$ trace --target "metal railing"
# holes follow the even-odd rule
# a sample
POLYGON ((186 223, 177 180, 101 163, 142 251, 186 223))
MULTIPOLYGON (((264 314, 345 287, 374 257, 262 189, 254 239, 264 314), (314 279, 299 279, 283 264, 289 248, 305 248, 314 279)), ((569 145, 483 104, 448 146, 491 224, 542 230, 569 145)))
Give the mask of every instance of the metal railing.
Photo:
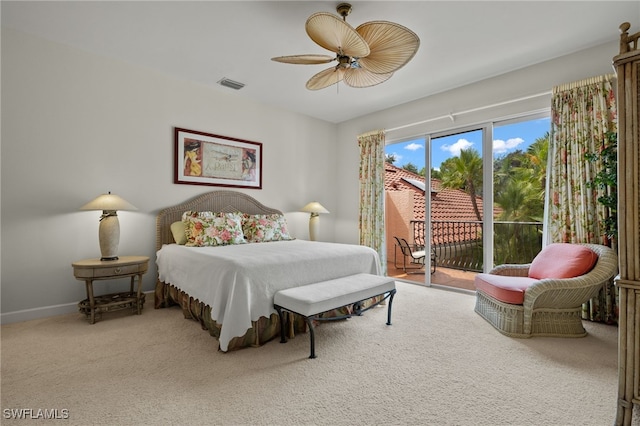
MULTIPOLYGON (((483 223, 479 221, 449 221, 440 220, 431 222, 432 236, 432 246, 436 254, 436 263, 438 267, 481 272, 483 268, 483 223)), ((518 222, 494 221, 494 265, 509 263, 530 263, 542 247, 542 222, 518 222)), ((425 225, 423 221, 417 221, 411 220, 415 245, 425 247, 425 225)))

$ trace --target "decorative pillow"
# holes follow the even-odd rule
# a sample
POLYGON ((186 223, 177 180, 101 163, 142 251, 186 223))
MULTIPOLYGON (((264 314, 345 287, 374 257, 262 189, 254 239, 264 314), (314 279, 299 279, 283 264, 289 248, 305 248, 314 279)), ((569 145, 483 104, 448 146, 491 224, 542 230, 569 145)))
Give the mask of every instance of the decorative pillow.
POLYGON ((175 243, 181 245, 186 245, 187 239, 185 232, 185 223, 181 221, 173 222, 170 227, 175 243))
POLYGON ((288 240, 294 239, 289 234, 285 217, 279 214, 261 215, 255 215, 243 214, 242 229, 247 242, 251 243, 275 241, 288 240))
POLYGON ((245 242, 242 230, 242 218, 239 214, 230 213, 196 212, 188 211, 183 214, 182 219, 185 226, 185 233, 187 241, 185 245, 197 247, 222 245, 241 244, 245 242))
POLYGON ((598 258, 597 254, 586 246, 566 243, 555 243, 547 246, 533 259, 529 269, 529 277, 537 279, 554 278, 556 279, 577 277, 585 274, 591 270, 597 262, 598 258))

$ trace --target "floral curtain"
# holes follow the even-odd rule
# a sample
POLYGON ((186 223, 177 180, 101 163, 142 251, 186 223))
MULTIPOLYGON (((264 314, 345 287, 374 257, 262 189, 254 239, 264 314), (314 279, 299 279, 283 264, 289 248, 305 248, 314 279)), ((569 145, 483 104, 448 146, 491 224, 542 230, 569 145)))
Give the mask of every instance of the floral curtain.
MULTIPOLYGON (((593 78, 574 83, 558 86, 553 89, 551 135, 550 140, 549 193, 546 217, 546 242, 589 243, 612 245, 605 235, 603 220, 611 213, 597 200, 606 190, 591 185, 598 170, 602 169, 602 163, 599 159, 588 161, 584 155, 591 153, 599 153, 605 146, 607 132, 617 132, 616 104, 612 84, 613 74, 593 78)), ((612 281, 594 299, 583 305, 583 318, 595 321, 613 323, 617 322, 617 310, 615 298, 615 288, 612 281)))
POLYGON ((360 244, 370 247, 377 251, 381 262, 382 272, 386 275, 386 259, 384 217, 384 157, 385 135, 384 130, 378 130, 357 136, 360 150, 359 184, 360 190, 359 221, 359 236, 360 244))

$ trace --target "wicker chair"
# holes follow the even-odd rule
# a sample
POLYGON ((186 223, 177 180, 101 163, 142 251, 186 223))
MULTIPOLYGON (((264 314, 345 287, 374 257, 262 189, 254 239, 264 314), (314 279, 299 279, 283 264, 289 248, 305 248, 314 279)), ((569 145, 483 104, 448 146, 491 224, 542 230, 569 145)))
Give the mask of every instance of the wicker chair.
MULTIPOLYGON (((581 337, 587 334, 582 324, 581 311, 582 304, 598 294, 604 284, 611 281, 618 271, 618 260, 616 252, 609 247, 593 244, 582 244, 595 252, 598 256, 597 264, 587 273, 574 278, 558 279, 540 279, 524 291, 524 300, 522 305, 505 303, 479 290, 476 291, 476 300, 475 311, 506 336, 525 338, 534 336, 581 337)), ((530 263, 521 265, 501 265, 491 270, 488 274, 518 277, 528 277, 530 263)))

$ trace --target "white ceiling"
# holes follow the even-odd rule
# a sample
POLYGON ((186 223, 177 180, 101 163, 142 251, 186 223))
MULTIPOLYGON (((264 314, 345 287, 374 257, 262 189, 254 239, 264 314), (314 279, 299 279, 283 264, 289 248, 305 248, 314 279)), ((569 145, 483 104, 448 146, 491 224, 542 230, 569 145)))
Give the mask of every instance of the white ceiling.
POLYGON ((374 87, 357 89, 340 84, 318 91, 308 91, 304 85, 312 75, 331 65, 291 65, 271 61, 270 57, 306 53, 331 54, 310 40, 305 31, 304 22, 313 13, 320 11, 334 12, 338 1, 180 1, 94 2, 24 1, 12 2, 2 0, 1 5, 2 25, 102 55, 155 69, 182 79, 200 83, 217 90, 336 123, 604 43, 619 40, 619 24, 626 21, 632 24, 631 32, 636 32, 640 23, 640 1, 497 1, 352 1, 353 11, 346 21, 354 27, 371 20, 387 20, 406 26, 418 34, 422 43, 415 57, 386 82, 374 87), (245 87, 238 92, 215 83, 224 77, 244 83, 245 87))

